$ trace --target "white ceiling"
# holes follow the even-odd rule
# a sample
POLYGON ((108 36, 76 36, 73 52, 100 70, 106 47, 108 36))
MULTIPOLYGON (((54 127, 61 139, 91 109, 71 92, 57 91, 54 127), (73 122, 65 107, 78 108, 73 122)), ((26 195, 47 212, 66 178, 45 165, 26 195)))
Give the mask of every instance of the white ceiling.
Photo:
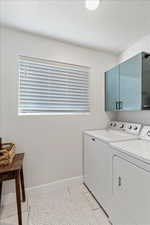
POLYGON ((117 54, 124 50, 141 38, 150 33, 150 0, 101 0, 101 3, 98 9, 94 11, 89 11, 85 8, 85 4, 84 0, 0 0, 0 20, 1 24, 43 35, 77 44, 96 49, 101 49, 113 52, 117 54))

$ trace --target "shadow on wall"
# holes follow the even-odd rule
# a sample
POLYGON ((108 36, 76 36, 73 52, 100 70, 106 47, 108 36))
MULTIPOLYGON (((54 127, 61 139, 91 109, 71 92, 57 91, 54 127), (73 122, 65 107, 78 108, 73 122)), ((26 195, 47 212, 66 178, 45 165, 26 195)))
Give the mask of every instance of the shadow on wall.
POLYGON ((115 112, 106 112, 106 114, 110 121, 111 120, 117 120, 117 113, 115 112))
POLYGON ((118 112, 117 115, 117 120, 124 121, 133 122, 137 122, 141 123, 145 125, 150 125, 150 110, 146 110, 148 111, 131 112, 118 112))

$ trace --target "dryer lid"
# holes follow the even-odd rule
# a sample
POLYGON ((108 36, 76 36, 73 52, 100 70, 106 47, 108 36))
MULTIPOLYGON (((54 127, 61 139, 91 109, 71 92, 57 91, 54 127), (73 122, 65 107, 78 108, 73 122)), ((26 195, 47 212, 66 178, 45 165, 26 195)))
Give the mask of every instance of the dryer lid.
POLYGON ((131 140, 120 142, 115 143, 111 143, 112 148, 118 150, 131 156, 138 159, 150 164, 150 142, 145 140, 139 139, 134 139, 136 140, 131 140))

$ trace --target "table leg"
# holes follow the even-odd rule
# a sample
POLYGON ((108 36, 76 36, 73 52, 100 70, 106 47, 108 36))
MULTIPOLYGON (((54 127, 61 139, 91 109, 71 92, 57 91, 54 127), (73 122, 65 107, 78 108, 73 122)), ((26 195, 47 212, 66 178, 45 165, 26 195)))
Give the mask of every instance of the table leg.
POLYGON ((16 189, 16 199, 17 203, 18 217, 18 225, 22 225, 22 215, 21 204, 21 200, 20 185, 20 170, 19 172, 18 170, 17 175, 15 179, 16 189))
POLYGON ((21 169, 20 177, 21 175, 21 180, 22 194, 22 201, 25 202, 26 200, 25 189, 24 180, 23 167, 21 169))
POLYGON ((0 183, 0 208, 1 206, 2 194, 2 180, 0 183))

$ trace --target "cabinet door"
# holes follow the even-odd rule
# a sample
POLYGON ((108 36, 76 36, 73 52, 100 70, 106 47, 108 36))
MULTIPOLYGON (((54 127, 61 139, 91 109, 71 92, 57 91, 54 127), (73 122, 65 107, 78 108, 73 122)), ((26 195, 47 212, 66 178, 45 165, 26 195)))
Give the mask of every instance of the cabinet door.
POLYGON ((148 58, 146 53, 142 53, 143 61, 143 70, 142 85, 143 90, 142 91, 142 108, 145 110, 150 110, 150 55, 148 58))
POLYGON ((150 212, 149 214, 150 206, 150 197, 149 193, 150 187, 150 173, 125 160, 118 157, 114 157, 114 164, 113 171, 114 177, 113 181, 114 195, 114 205, 113 220, 113 224, 118 225, 146 225, 150 224, 150 212))
POLYGON ((119 109, 119 104, 118 106, 119 100, 119 66, 117 66, 111 69, 111 70, 106 72, 105 75, 105 111, 115 111, 119 109))
POLYGON ((120 64, 120 110, 124 110, 123 111, 127 110, 136 111, 141 109, 141 89, 142 83, 141 85, 142 67, 142 54, 138 54, 138 55, 120 64))
POLYGON ((95 197, 107 212, 109 213, 109 206, 110 196, 112 192, 111 185, 112 180, 111 175, 112 174, 111 159, 109 148, 107 144, 100 141, 87 135, 85 135, 84 140, 84 182, 93 194, 95 197))

